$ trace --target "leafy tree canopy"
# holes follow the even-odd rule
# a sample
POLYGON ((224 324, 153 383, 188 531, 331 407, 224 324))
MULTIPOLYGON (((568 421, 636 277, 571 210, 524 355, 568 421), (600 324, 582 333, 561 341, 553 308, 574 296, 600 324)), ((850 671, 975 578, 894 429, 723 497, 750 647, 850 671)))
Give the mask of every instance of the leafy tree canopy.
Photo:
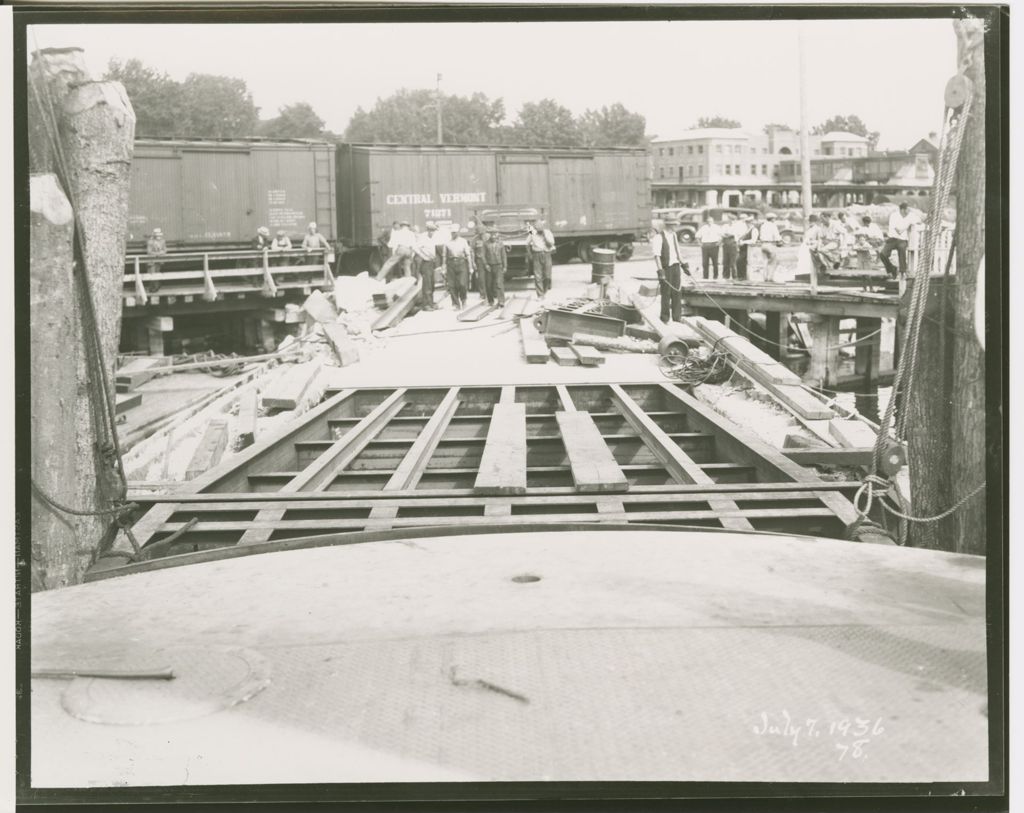
POLYGON ((316 113, 310 104, 306 102, 300 102, 280 108, 278 117, 260 122, 259 133, 263 137, 284 139, 291 138, 322 138, 330 135, 325 129, 325 123, 316 113))
POLYGON ((817 135, 822 135, 833 131, 848 132, 868 138, 871 149, 874 149, 880 136, 880 131, 870 131, 866 124, 856 115, 845 116, 841 115, 834 115, 821 124, 813 128, 811 132, 817 135))
POLYGON ((712 115, 714 116, 702 117, 689 129, 721 128, 728 129, 737 129, 743 127, 740 122, 720 115, 712 115))
MULTIPOLYGON (((354 113, 344 134, 346 140, 355 142, 398 143, 437 143, 436 123, 436 93, 428 89, 411 90, 403 89, 386 98, 380 98, 369 112, 360 107, 354 113)), ((506 115, 502 99, 491 100, 484 93, 475 93, 470 96, 442 95, 443 139, 447 144, 471 144, 492 143, 496 130, 506 115)))
POLYGON ((623 104, 617 102, 609 107, 603 107, 599 110, 588 110, 580 117, 579 126, 585 145, 601 147, 626 146, 646 146, 646 121, 643 115, 629 111, 623 104))

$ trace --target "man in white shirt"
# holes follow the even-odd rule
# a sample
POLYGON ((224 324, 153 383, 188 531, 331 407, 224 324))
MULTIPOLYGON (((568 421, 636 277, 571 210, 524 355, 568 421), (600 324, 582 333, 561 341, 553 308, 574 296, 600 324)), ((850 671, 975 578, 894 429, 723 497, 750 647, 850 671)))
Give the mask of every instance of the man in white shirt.
POLYGON ((710 214, 705 214, 703 224, 697 232, 696 237, 701 247, 702 271, 704 279, 719 278, 719 264, 718 260, 722 236, 721 230, 714 222, 710 214))
POLYGON ((775 276, 778 266, 777 248, 781 243, 781 235, 775 222, 776 216, 773 212, 768 212, 763 223, 761 223, 759 233, 761 250, 763 257, 764 265, 763 274, 765 282, 775 283, 775 276))
POLYGON ((898 211, 891 215, 888 223, 887 238, 880 252, 879 256, 889 275, 893 277, 897 276, 897 269, 891 262, 891 254, 893 250, 897 250, 899 266, 898 270, 900 276, 905 276, 907 271, 907 250, 910 233, 913 223, 910 217, 908 204, 904 202, 899 205, 898 211))
POLYGON ((534 277, 536 291, 538 298, 543 298, 551 288, 552 282, 552 254, 556 244, 553 233, 548 229, 545 220, 528 220, 527 252, 528 262, 534 277))
POLYGON ((737 262, 737 278, 743 280, 748 279, 748 269, 749 251, 751 247, 757 244, 759 237, 759 231, 751 216, 745 213, 740 216, 741 227, 737 228, 738 257, 737 262))
MULTIPOLYGON (((656 265, 660 288, 660 317, 663 322, 669 321, 670 316, 673 321, 679 321, 681 317, 681 271, 683 267, 677 234, 667 227, 662 219, 651 220, 654 231, 650 244, 656 265)), ((689 275, 689 268, 685 269, 689 275)))
POLYGON ((396 265, 402 264, 403 276, 408 277, 412 276, 412 260, 415 252, 416 236, 412 231, 408 221, 401 221, 397 230, 393 230, 389 242, 389 248, 392 252, 377 274, 377 280, 386 280, 389 273, 396 265))
POLYGON ((872 266, 872 258, 883 243, 885 238, 879 226, 873 222, 870 216, 865 215, 861 219, 861 224, 854 233, 855 240, 854 247, 858 257, 858 265, 860 270, 870 270, 872 266))
POLYGON ((437 225, 429 220, 426 224, 426 231, 418 235, 415 247, 415 263, 417 274, 421 281, 421 307, 425 310, 435 310, 434 300, 435 278, 435 273, 438 263, 438 257, 436 243, 437 225))

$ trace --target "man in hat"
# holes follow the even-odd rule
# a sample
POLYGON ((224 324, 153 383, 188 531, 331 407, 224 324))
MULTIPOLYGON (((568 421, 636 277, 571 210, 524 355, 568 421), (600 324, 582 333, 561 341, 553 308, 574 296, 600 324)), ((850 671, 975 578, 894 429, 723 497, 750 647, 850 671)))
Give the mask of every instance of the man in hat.
POLYGON ((272 265, 279 266, 283 266, 289 264, 289 258, 283 254, 285 252, 290 251, 293 247, 290 239, 284 229, 277 231, 275 237, 270 246, 270 251, 279 253, 279 256, 270 261, 272 265))
POLYGON ((737 229, 738 254, 737 259, 737 279, 748 280, 749 253, 750 247, 758 243, 759 232, 750 214, 742 213, 739 220, 741 227, 737 229))
POLYGON ((505 305, 504 282, 507 266, 507 254, 505 246, 497 230, 492 227, 487 230, 483 251, 484 265, 482 271, 488 304, 501 306, 505 305))
POLYGON ((473 251, 467 239, 470 235, 469 229, 460 229, 450 241, 444 246, 442 270, 445 274, 450 295, 455 309, 462 309, 466 307, 467 294, 470 275, 473 270, 473 251))
POLYGON ((759 230, 760 246, 764 265, 763 274, 765 282, 774 283, 778 265, 777 249, 781 242, 781 235, 776 224, 776 216, 774 212, 769 212, 764 215, 764 220, 760 225, 759 230))
POLYGON ((879 256, 889 275, 895 278, 897 274, 897 268, 891 263, 891 254, 894 250, 897 252, 899 265, 898 270, 900 276, 905 276, 907 272, 907 252, 910 234, 913 227, 913 221, 909 215, 909 205, 904 202, 899 204, 898 210, 891 215, 888 222, 887 238, 880 252, 879 256))
POLYGON ((326 253, 330 251, 330 245, 327 239, 319 232, 316 222, 310 222, 307 227, 307 231, 303 238, 302 247, 306 254, 304 259, 307 264, 313 262, 312 253, 322 250, 326 253))
POLYGON ((652 222, 653 234, 650 244, 656 265, 660 291, 660 317, 663 322, 669 321, 670 315, 672 320, 679 321, 681 317, 681 271, 683 267, 678 237, 674 231, 666 226, 665 220, 655 218, 652 222))
MULTIPOLYGON (((146 254, 150 256, 156 256, 165 255, 167 252, 166 242, 161 228, 155 227, 147 240, 146 254)), ((147 265, 147 274, 154 275, 160 273, 161 266, 161 262, 149 262, 147 265)), ((159 282, 151 282, 151 287, 154 292, 159 289, 159 282)))
POLYGON ((740 221, 734 220, 730 214, 722 214, 723 223, 722 234, 722 279, 732 279, 736 277, 737 271, 736 267, 738 252, 737 233, 740 228, 745 229, 740 221))
POLYGON ((555 247, 555 240, 551 231, 547 229, 545 220, 530 220, 528 224, 527 255, 534 278, 537 295, 542 298, 551 289, 552 279, 552 253, 555 247))
POLYGON ((256 235, 251 243, 254 250, 261 251, 265 249, 269 249, 272 241, 270 237, 270 232, 268 228, 264 226, 260 226, 257 230, 256 235))
POLYGON ((438 262, 435 238, 437 231, 437 225, 432 221, 427 221, 425 233, 417 235, 415 247, 414 269, 421 282, 421 308, 425 310, 435 310, 434 300, 435 278, 435 271, 438 262))
POLYGON ((401 263, 403 276, 408 277, 412 276, 412 260, 415 253, 416 238, 411 230, 409 221, 404 220, 399 222, 399 229, 392 231, 389 246, 392 252, 375 277, 379 280, 385 280, 392 269, 401 263))

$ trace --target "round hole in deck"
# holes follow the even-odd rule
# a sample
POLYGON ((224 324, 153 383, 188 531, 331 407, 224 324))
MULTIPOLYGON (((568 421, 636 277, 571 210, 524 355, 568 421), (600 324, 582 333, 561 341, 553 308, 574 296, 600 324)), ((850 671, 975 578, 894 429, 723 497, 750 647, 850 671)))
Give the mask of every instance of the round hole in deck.
POLYGON ((512 577, 511 581, 521 584, 539 582, 542 577, 532 574, 527 573, 525 574, 520 574, 512 577))

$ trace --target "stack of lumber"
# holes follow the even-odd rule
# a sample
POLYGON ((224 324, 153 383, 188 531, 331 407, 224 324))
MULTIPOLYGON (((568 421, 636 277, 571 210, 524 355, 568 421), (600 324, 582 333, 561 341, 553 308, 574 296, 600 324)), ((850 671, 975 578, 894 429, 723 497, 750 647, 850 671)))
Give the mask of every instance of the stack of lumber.
POLYGON ((376 331, 391 328, 399 324, 415 305, 416 299, 419 294, 419 287, 416 280, 410 277, 401 279, 396 285, 397 297, 381 316, 376 319, 371 326, 371 330, 376 331))
POLYGON ((263 406, 269 409, 280 409, 289 410, 296 409, 302 401, 321 368, 321 361, 315 360, 297 364, 285 373, 275 378, 262 396, 263 406))
POLYGON ((132 358, 117 370, 115 379, 116 391, 122 393, 132 391, 158 374, 151 369, 163 367, 170 365, 170 360, 162 356, 145 356, 132 358))
POLYGON ((524 357, 528 363, 546 363, 549 358, 549 347, 531 320, 527 318, 519 318, 519 325, 523 346, 524 357))

